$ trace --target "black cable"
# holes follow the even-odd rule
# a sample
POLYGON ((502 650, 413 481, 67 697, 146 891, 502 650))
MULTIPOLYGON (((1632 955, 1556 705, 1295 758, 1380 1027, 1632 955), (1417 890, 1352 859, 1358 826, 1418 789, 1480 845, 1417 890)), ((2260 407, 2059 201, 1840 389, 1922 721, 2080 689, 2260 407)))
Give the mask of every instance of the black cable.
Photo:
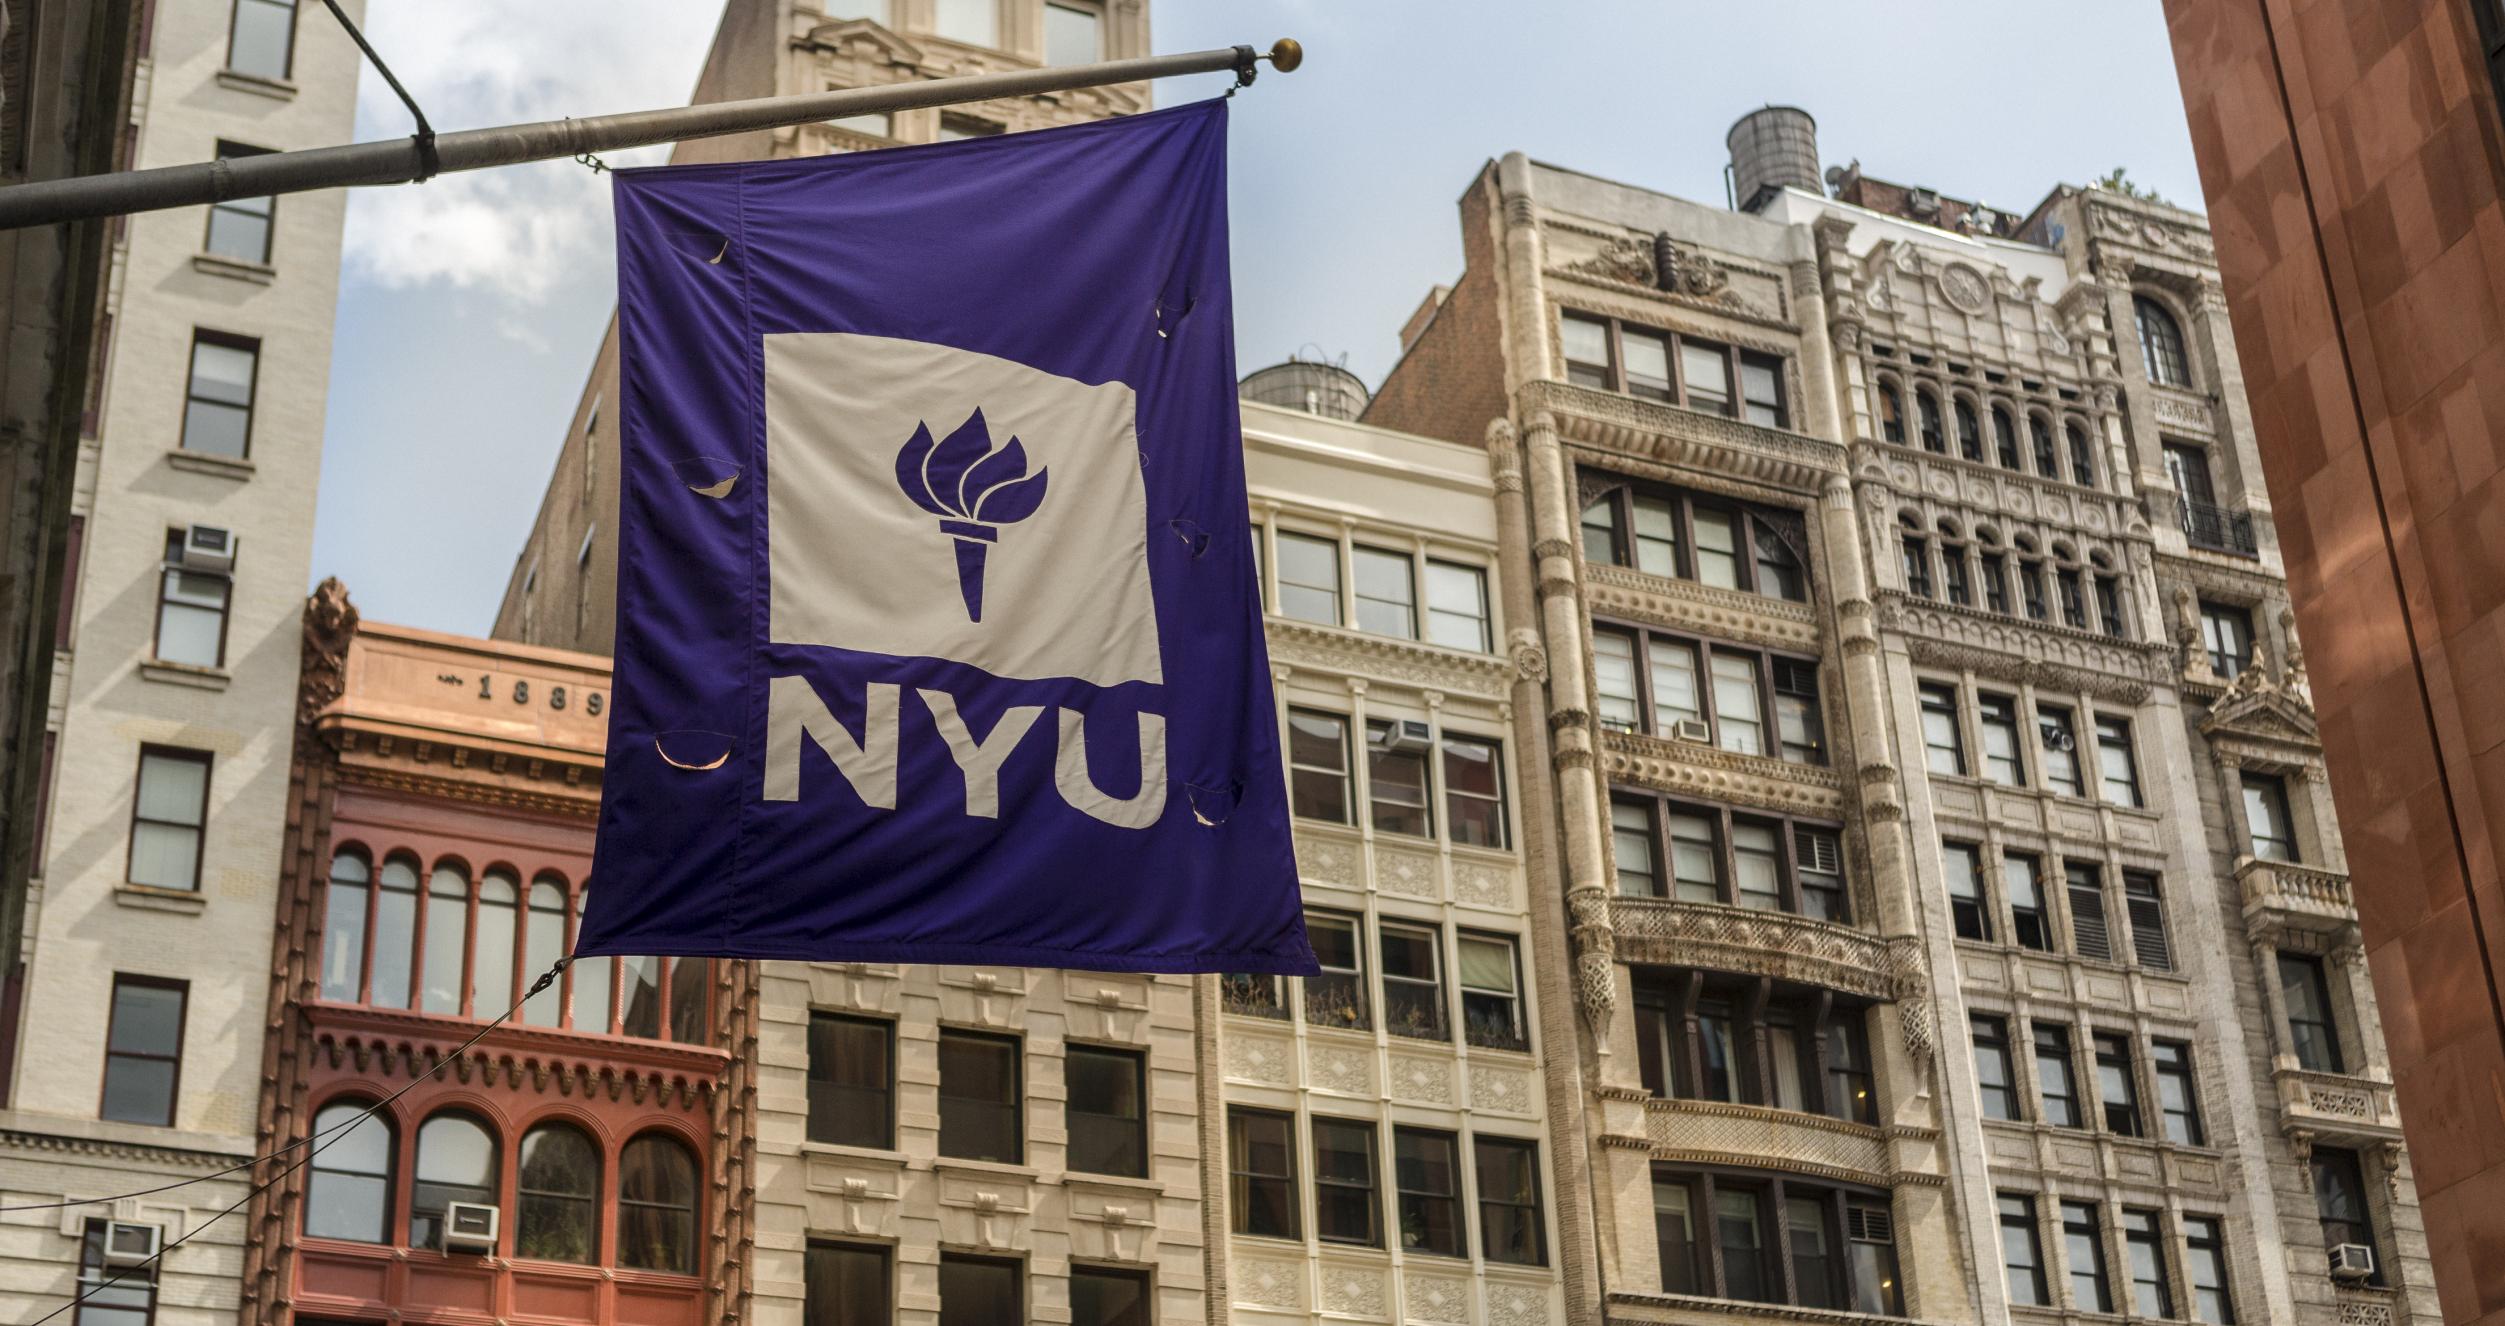
MULTIPOLYGON (((316 1146, 268 1180, 256 1186, 241 1199, 200 1222, 144 1260, 106 1279, 35 1321, 29 1326, 42 1326, 65 1311, 73 1309, 120 1282, 128 1275, 156 1265, 174 1249, 214 1223, 241 1208, 302 1168, 324 1150, 342 1140, 346 1133, 455 1059, 516 1013, 529 999, 545 991, 570 964, 572 956, 561 956, 550 969, 536 980, 521 1000, 427 1070, 383 1098, 342 1128, 333 1130, 341 1134, 316 1146)), ((306 1138, 250 1163, 257 1164, 263 1159, 273 1159, 319 1134, 309 1134, 306 1138)), ((62 1203, 49 1206, 88 1205, 95 1203, 62 1203)), ((198 1182, 218 1176, 212 1175, 185 1182, 198 1182)), ((167 1185, 178 1188, 185 1184, 167 1185)))
POLYGON ((360 30, 335 0, 324 0, 325 4, 355 44, 381 75, 411 114, 415 125, 413 139, 420 158, 420 166, 415 182, 423 182, 439 171, 435 131, 418 105, 370 44, 360 30))
POLYGON ((572 956, 562 956, 550 970, 540 976, 516 1005, 478 1031, 475 1035, 437 1060, 434 1064, 351 1120, 313 1133, 248 1161, 218 1171, 151 1188, 91 1199, 0 1206, 0 1214, 29 1211, 68 1209, 112 1204, 123 1200, 159 1194, 238 1173, 274 1160, 326 1134, 351 1130, 456 1059, 520 1010, 524 1003, 546 990, 572 961, 572 956))

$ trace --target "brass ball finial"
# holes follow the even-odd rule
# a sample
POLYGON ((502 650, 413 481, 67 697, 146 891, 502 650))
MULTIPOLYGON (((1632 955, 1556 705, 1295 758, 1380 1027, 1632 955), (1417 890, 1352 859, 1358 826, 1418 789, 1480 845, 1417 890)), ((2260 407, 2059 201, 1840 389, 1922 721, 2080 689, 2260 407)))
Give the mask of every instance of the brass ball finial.
POLYGON ((1281 38, 1274 43, 1267 56, 1276 71, 1282 73, 1294 72, 1301 65, 1303 54, 1301 44, 1293 38, 1281 38))

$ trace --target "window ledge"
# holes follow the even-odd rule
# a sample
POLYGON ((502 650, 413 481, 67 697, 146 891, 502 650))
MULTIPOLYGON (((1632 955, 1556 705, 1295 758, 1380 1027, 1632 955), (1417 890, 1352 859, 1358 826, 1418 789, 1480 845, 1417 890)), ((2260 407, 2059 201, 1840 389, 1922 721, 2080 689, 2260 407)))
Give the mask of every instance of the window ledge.
POLYGON ((257 263, 205 253, 193 256, 192 263, 195 270, 209 275, 237 279, 261 285, 274 284, 276 273, 274 266, 264 263, 257 263))
POLYGON ((216 76, 216 81, 225 88, 284 101, 292 101, 297 96, 299 89, 297 84, 289 80, 264 77, 232 69, 221 69, 216 76))
POLYGON ((901 1169, 907 1166, 907 1157, 897 1151, 804 1140, 799 1149, 804 1156, 818 1156, 834 1159, 874 1163, 901 1169))
POLYGON ((155 660, 141 662, 138 666, 139 673, 145 679, 215 691, 225 691, 232 681, 231 673, 221 668, 212 668, 155 660))
POLYGON ((257 470, 255 463, 248 458, 219 456, 175 448, 167 452, 166 459, 169 466, 178 469, 241 481, 251 478, 257 470))
POLYGON ((1133 1192, 1148 1196, 1164 1196, 1168 1191, 1168 1185, 1159 1179, 1093 1173, 1078 1171, 1065 1171, 1062 1181, 1065 1186, 1089 1186, 1133 1192))
POLYGON ((115 885, 115 900, 121 906, 197 916, 205 910, 206 898, 198 892, 124 882, 115 885))
POLYGON ((932 1164, 934 1171, 957 1171, 1008 1178, 1034 1180, 1040 1177, 1040 1172, 1034 1165, 996 1162, 942 1156, 933 1158, 932 1164))

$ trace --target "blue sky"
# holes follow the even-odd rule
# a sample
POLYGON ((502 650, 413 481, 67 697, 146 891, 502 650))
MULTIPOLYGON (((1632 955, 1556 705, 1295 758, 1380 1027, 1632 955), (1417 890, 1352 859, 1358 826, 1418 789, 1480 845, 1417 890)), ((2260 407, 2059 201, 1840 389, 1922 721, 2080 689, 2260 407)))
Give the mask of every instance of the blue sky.
MULTIPOLYGON (((1265 77, 1236 101, 1231 188, 1239 361, 1247 370, 1301 349, 1338 357, 1374 385, 1396 357, 1396 330, 1430 286, 1455 278, 1461 261, 1454 203, 1482 162, 1514 149, 1571 168, 1705 201, 1723 197, 1724 131, 1739 114, 1770 101, 1802 106, 1817 118, 1827 165, 1859 159, 1870 173, 2024 210, 2058 182, 2083 182, 2118 165, 2174 202, 2199 206, 2199 188, 2161 12, 2154 0, 2085 8, 1982 0, 1768 0, 1713 4, 1685 0, 1152 0, 1155 47, 1172 52, 1298 36, 1310 52, 1302 71, 1265 77)), ((530 523, 615 295, 606 182, 568 162, 358 192, 350 207, 312 575, 342 577, 367 617, 471 634, 485 632, 530 523)), ((712 0, 369 0, 368 33, 441 129, 683 103, 721 7, 712 0)), ((406 133, 406 117, 377 77, 361 84, 358 138, 406 133)), ((1164 82, 1159 105, 1218 94, 1226 76, 1164 82)))

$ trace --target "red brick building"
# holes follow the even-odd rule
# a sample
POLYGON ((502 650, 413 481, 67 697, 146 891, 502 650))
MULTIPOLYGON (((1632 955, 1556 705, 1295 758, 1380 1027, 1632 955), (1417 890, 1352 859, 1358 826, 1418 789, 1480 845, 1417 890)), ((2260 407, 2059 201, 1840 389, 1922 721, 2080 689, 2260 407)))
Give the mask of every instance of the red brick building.
POLYGON ((2354 896, 2380 1004, 2445 1320, 2505 1324, 2505 873, 2505 444, 2505 129, 2492 72, 2505 45, 2505 12, 2491 0, 2168 0, 2166 9, 2295 611, 2306 641, 2332 790, 2354 863, 2354 896))
POLYGON ((460 1049, 570 949, 589 881, 608 692, 607 659, 360 622, 335 580, 309 606, 286 859, 271 992, 261 1136, 318 1141, 319 1153, 254 1205, 245 1319, 258 1322, 610 1322, 678 1326, 733 1316, 746 1225, 719 1194, 740 1191, 749 1126, 729 1085, 745 1004, 745 968, 698 959, 614 958, 581 961, 470 1049, 460 1049), (447 1237, 447 1207, 459 1202, 495 1208, 493 1234, 447 1237))

